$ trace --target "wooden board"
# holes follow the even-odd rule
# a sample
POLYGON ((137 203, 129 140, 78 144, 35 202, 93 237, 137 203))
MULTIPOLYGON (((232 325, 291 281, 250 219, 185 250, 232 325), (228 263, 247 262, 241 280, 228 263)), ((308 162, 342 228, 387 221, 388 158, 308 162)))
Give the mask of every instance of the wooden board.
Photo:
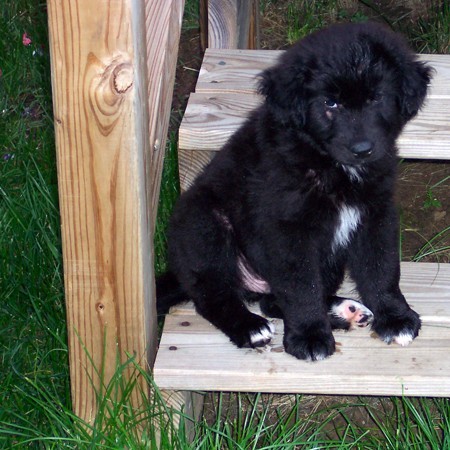
MULTIPOLYGON (((212 50, 206 52, 195 91, 191 96, 179 132, 179 147, 185 150, 199 150, 218 151, 239 126, 243 123, 250 111, 257 107, 261 99, 256 93, 257 78, 260 72, 274 63, 282 51, 212 50)), ((422 111, 406 127, 398 141, 400 156, 405 158, 450 159, 450 57, 446 55, 420 55, 420 60, 429 61, 436 71, 428 98, 422 111)))
MULTIPOLYGON (((332 357, 320 362, 307 362, 298 360, 284 352, 282 345, 283 327, 281 321, 275 321, 276 333, 274 341, 265 350, 239 349, 229 342, 227 337, 194 312, 191 304, 177 309, 167 316, 154 370, 155 381, 161 388, 176 389, 234 391, 367 395, 450 396, 450 290, 450 265, 425 263, 402 263, 402 289, 409 302, 422 315, 423 327, 419 336, 410 346, 404 348, 394 344, 388 345, 373 336, 368 329, 334 333, 339 349, 332 357)), ((343 294, 354 293, 352 283, 347 283, 342 290, 343 294)))
MULTIPOLYGON (((267 68, 275 64, 284 51, 280 50, 247 50, 225 49, 206 49, 195 92, 255 92, 259 74, 267 68)), ((418 59, 431 65, 435 70, 429 94, 430 97, 443 97, 448 98, 450 94, 450 55, 419 54, 418 59)))
POLYGON ((144 27, 144 4, 128 0, 112 2, 80 0, 76 2, 49 0, 48 5, 51 55, 52 59, 52 78, 62 235, 72 400, 75 413, 88 422, 94 420, 100 386, 107 384, 115 372, 118 359, 125 362, 130 354, 145 368, 153 358, 152 351, 156 330, 152 284, 153 270, 151 260, 152 231, 147 220, 146 182, 142 164, 148 153, 148 119, 145 70, 145 42, 142 38, 144 27))
MULTIPOLYGON (((259 0, 208 0, 208 47, 213 49, 222 48, 228 48, 253 49, 258 48, 259 44, 258 40, 259 34, 258 30, 259 18, 259 0)), ((204 5, 203 1, 200 5, 204 5)))
POLYGON ((184 8, 184 0, 145 0, 145 25, 147 53, 146 58, 148 80, 147 89, 148 95, 150 151, 145 161, 147 188, 150 206, 147 211, 149 221, 155 226, 159 197, 160 184, 167 139, 173 90, 174 86, 182 19, 184 8))
MULTIPOLYGON (((131 354, 145 370, 152 364, 156 351, 157 334, 153 268, 153 228, 157 205, 162 158, 167 131, 179 33, 184 0, 146 0, 142 2, 131 0, 62 2, 58 0, 47 0, 52 64, 52 78, 61 216, 72 401, 75 413, 88 422, 95 419, 98 394, 113 376, 119 363, 127 361, 131 354)), ((139 407, 141 400, 140 390, 148 387, 141 376, 132 395, 133 402, 139 407)))

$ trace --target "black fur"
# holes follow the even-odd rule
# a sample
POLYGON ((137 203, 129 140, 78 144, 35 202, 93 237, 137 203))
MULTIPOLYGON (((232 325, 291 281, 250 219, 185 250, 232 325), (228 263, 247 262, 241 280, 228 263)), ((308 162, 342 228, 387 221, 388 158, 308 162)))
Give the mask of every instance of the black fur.
POLYGON ((170 274, 166 276, 166 288, 158 282, 158 310, 163 313, 172 305, 188 298, 194 301, 197 311, 226 334, 238 346, 264 345, 270 339, 252 340, 254 334, 266 336, 270 326, 267 320, 250 312, 245 305, 247 299, 261 297, 263 311, 284 318, 284 344, 287 352, 301 359, 316 360, 329 356, 336 350, 328 311, 347 268, 354 280, 363 302, 374 314, 373 330, 388 343, 406 334, 411 340, 418 335, 421 323, 418 315, 408 305, 399 288, 398 219, 393 199, 397 162, 395 141, 407 121, 416 115, 424 100, 432 69, 417 61, 402 39, 381 25, 368 23, 338 25, 308 36, 283 54, 278 64, 262 73, 260 89, 266 100, 233 136, 186 193, 182 195, 174 211, 169 232, 170 274), (269 290, 251 294, 243 281, 242 266, 237 261, 244 261, 252 274, 267 282, 269 290))

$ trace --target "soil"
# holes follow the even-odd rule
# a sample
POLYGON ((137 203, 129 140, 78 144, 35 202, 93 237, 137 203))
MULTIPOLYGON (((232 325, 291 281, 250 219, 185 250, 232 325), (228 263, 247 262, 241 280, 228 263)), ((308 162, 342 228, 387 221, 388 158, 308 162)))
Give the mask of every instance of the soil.
MULTIPOLYGON (((435 248, 449 248, 424 257, 420 261, 450 262, 450 188, 450 163, 443 161, 403 161, 400 165, 397 196, 400 212, 401 222, 402 260, 412 260, 425 245, 427 251, 433 248, 425 244, 447 228, 441 237, 432 241, 435 248)), ((173 119, 171 123, 172 130, 177 130, 190 93, 194 90, 203 55, 201 50, 198 30, 189 29, 182 32, 173 103, 173 119)), ((261 22, 261 48, 272 49, 282 49, 289 46, 286 41, 285 30, 286 24, 282 22, 289 1, 279 0, 268 4, 261 22)), ((379 10, 384 12, 388 18, 406 14, 412 20, 425 13, 423 0, 404 2, 393 2, 388 0, 373 2, 379 10)), ((306 417, 310 417, 312 412, 339 404, 351 404, 357 402, 357 398, 330 396, 302 396, 302 409, 306 417)), ((285 395, 267 395, 275 405, 273 417, 275 421, 280 408, 291 406, 295 396, 285 395)), ((364 426, 371 421, 365 408, 355 407, 345 412, 349 417, 364 426)), ((218 394, 210 393, 205 398, 205 418, 214 421, 218 394)), ((389 407, 388 399, 371 398, 367 400, 373 409, 382 410, 389 407)), ((233 409, 236 405, 236 398, 234 394, 225 394, 224 403, 228 402, 227 414, 233 415, 233 409)), ((355 15, 353 0, 341 2, 348 5, 348 17, 355 15)), ((338 418, 333 422, 333 426, 343 420, 338 418)), ((370 16, 374 11, 363 11, 370 16)))

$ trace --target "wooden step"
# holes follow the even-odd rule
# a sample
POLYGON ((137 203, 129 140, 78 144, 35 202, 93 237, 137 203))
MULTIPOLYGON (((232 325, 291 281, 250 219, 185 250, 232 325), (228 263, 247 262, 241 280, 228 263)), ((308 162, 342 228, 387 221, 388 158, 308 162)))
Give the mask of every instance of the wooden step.
MULTIPOLYGON (((201 317, 196 314, 191 304, 174 309, 167 317, 154 369, 155 380, 160 389, 265 392, 366 395, 450 396, 450 265, 429 263, 402 263, 402 275, 401 286, 409 303, 422 317, 423 327, 418 338, 409 347, 401 347, 395 344, 388 345, 373 336, 370 330, 366 329, 347 332, 334 332, 339 349, 333 356, 321 362, 307 362, 298 360, 284 352, 282 344, 283 328, 281 321, 275 321, 276 334, 273 342, 263 350, 239 349, 229 342, 227 337, 201 317)), ((349 281, 343 286, 342 293, 355 298, 354 286, 349 281)))
MULTIPOLYGON (((243 122, 250 111, 261 102, 261 98, 256 92, 258 76, 264 69, 274 64, 282 51, 208 49, 205 54, 195 92, 191 94, 179 132, 180 164, 180 176, 183 190, 188 187, 198 172, 223 145, 226 141, 243 122)), ((436 70, 425 107, 406 127, 398 141, 401 158, 410 158, 446 160, 450 158, 450 55, 419 55, 419 59, 430 63, 436 70)))
MULTIPOLYGON (((409 303, 421 314, 423 325, 420 335, 410 346, 387 345, 374 337, 369 329, 335 333, 338 351, 327 360, 313 363, 298 360, 284 352, 282 344, 283 322, 275 320, 276 332, 273 342, 263 350, 239 349, 229 342, 228 338, 196 313, 191 304, 176 308, 167 316, 154 369, 155 380, 160 388, 172 390, 280 392, 296 393, 431 396, 450 396, 450 264, 408 263, 402 264, 401 286, 409 303)), ((179 163, 182 189, 186 189, 201 170, 245 119, 249 112, 262 101, 256 92, 257 75, 275 62, 281 51, 228 50, 208 49, 203 62, 195 92, 191 95, 179 133, 179 163)), ((400 155, 409 158, 432 159, 450 159, 450 55, 421 55, 420 59, 429 62, 436 70, 426 105, 416 118, 407 126, 399 141, 400 155)), ((355 298, 354 286, 346 281, 341 293, 355 298)))

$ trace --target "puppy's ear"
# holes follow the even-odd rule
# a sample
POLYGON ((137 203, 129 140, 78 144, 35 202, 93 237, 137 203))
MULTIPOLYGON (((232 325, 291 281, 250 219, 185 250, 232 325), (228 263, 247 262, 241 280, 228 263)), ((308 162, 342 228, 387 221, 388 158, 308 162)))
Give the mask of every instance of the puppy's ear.
POLYGON ((296 126, 303 126, 305 122, 306 112, 306 104, 305 93, 303 85, 304 77, 303 73, 296 68, 279 64, 263 72, 260 76, 259 87, 258 91, 265 97, 265 102, 269 110, 273 115, 276 120, 285 125, 290 122, 296 126))
POLYGON ((416 115, 423 104, 432 75, 433 69, 421 62, 415 61, 404 70, 403 78, 401 87, 400 104, 400 110, 405 122, 411 119, 416 115))

